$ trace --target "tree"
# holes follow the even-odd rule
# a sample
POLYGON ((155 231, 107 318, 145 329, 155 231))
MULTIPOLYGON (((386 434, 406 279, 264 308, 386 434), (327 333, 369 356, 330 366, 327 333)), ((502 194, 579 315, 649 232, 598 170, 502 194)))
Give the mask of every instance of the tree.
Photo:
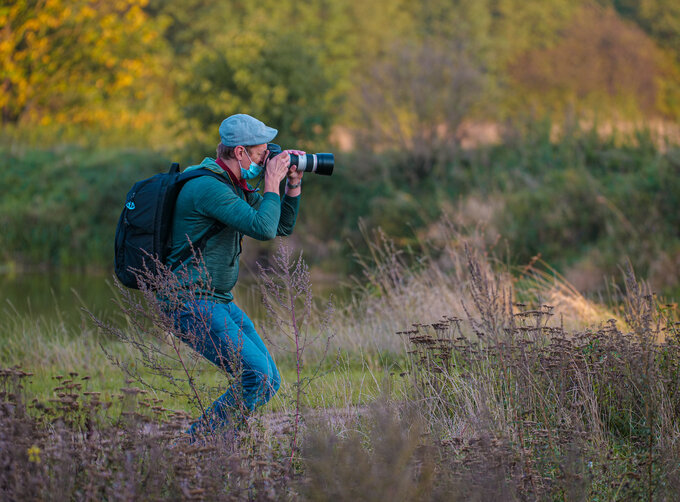
POLYGON ((448 160, 459 145, 458 136, 459 126, 478 103, 485 86, 485 71, 467 54, 464 42, 436 40, 432 39, 418 44, 412 43, 396 44, 390 54, 381 60, 374 63, 361 82, 361 102, 355 107, 361 114, 357 136, 361 142, 361 148, 379 150, 389 149, 408 152, 408 157, 403 160, 411 164, 410 172, 418 178, 427 174, 439 160, 448 160))
POLYGON ((625 112, 629 115, 650 114, 658 113, 662 107, 659 83, 668 75, 666 67, 669 62, 655 44, 640 28, 618 16, 612 9, 593 6, 582 8, 560 34, 559 42, 552 47, 527 51, 510 65, 510 75, 520 84, 519 95, 533 96, 534 104, 554 110, 568 103, 580 105, 590 110, 598 110, 607 114, 625 112))
POLYGON ((659 45, 672 51, 677 61, 680 61, 680 3, 675 0, 601 0, 606 4, 610 4, 623 16, 635 22, 656 41, 659 45))
POLYGON ((104 130, 127 129, 142 131, 158 121, 156 103, 161 100, 164 90, 159 79, 165 45, 159 36, 158 25, 141 10, 147 0, 98 1, 94 0, 1 0, 0 5, 0 118, 2 125, 74 127, 104 130))
POLYGON ((319 61, 319 56, 310 44, 293 32, 230 34, 216 39, 212 45, 196 51, 190 70, 181 80, 180 103, 182 111, 190 126, 186 133, 194 135, 194 140, 203 145, 217 142, 217 126, 229 114, 246 112, 279 129, 277 140, 285 147, 310 145, 313 141, 324 137, 331 123, 327 95, 332 85, 319 61))
POLYGON ((325 138, 332 123, 342 123, 347 120, 345 101, 354 89, 354 76, 358 69, 370 65, 396 38, 410 38, 413 24, 409 4, 403 0, 377 0, 370 2, 351 0, 307 0, 303 2, 280 0, 207 2, 202 0, 152 0, 146 10, 169 19, 165 36, 174 50, 180 106, 186 123, 182 129, 187 142, 205 146, 215 141, 215 123, 234 111, 246 111, 268 120, 281 131, 280 142, 311 143, 325 138), (383 19, 389 29, 376 30, 375 21, 383 19))

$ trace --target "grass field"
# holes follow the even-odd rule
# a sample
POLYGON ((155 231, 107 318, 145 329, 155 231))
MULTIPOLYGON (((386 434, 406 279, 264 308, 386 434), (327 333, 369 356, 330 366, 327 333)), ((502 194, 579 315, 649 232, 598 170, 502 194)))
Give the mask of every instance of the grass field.
MULTIPOLYGON (((385 237, 376 238, 362 286, 347 305, 336 305, 331 316, 305 302, 304 267, 288 256, 268 277, 289 282, 285 295, 298 295, 298 325, 262 325, 285 382, 277 396, 236 433, 217 434, 190 446, 182 440, 182 430, 198 409, 187 398, 165 396, 160 389, 187 387, 180 367, 173 367, 173 383, 142 363, 135 346, 92 327, 74 333, 33 319, 13 319, 3 328, 0 358, 4 366, 17 364, 33 376, 5 369, 0 376, 2 387, 0 451, 6 469, 1 476, 3 494, 12 499, 48 499, 55 489, 73 499, 325 500, 330 499, 393 500, 609 500, 632 499, 671 500, 680 486, 679 450, 680 428, 680 346, 677 306, 659 301, 629 270, 618 302, 605 306, 589 302, 547 267, 512 271, 493 261, 477 237, 458 234, 450 227, 446 246, 416 268, 407 265, 385 237), (297 385, 308 383, 304 394, 296 395, 297 385), (121 360, 112 366, 104 351, 121 360), (302 360, 301 379, 296 374, 302 360)), ((224 389, 226 376, 183 350, 182 356, 196 378, 193 385, 208 402, 224 389)), ((148 330, 142 336, 155 340, 160 351, 173 336, 148 330)), ((270 317, 282 321, 281 304, 271 303, 270 317)), ((137 331, 133 321, 122 330, 129 334, 137 331)))

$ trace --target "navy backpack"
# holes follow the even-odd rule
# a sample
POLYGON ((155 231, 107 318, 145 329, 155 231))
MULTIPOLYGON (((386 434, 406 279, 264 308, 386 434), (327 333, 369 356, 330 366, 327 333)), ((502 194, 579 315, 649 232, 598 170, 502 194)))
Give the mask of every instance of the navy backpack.
MULTIPOLYGON (((180 174, 178 163, 173 163, 168 173, 161 173, 135 183, 127 195, 125 203, 117 225, 115 236, 115 274, 122 284, 130 288, 139 289, 144 281, 143 277, 157 272, 156 257, 160 263, 164 265, 169 251, 173 216, 176 199, 182 186, 191 179, 201 176, 211 176, 227 184, 227 179, 219 174, 203 168, 180 174)), ((203 238, 193 245, 195 250, 203 250, 207 240, 224 228, 223 224, 216 221, 203 238)), ((189 249, 180 259, 179 264, 193 254, 189 249)))

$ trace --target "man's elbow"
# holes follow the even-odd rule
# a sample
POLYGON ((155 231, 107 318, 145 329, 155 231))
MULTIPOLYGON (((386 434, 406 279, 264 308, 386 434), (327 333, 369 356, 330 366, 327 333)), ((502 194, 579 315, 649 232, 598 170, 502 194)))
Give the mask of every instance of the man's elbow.
POLYGON ((257 240, 265 241, 274 239, 277 235, 276 228, 271 228, 273 229, 263 229, 256 237, 257 240))
POLYGON ((262 220, 260 221, 254 221, 252 225, 250 225, 251 231, 247 234, 257 240, 261 241, 265 241, 270 240, 275 238, 277 234, 277 224, 273 221, 268 221, 262 220))
POLYGON ((280 227, 278 230, 277 235, 280 236, 287 237, 285 236, 290 236, 293 232, 293 227, 280 227))

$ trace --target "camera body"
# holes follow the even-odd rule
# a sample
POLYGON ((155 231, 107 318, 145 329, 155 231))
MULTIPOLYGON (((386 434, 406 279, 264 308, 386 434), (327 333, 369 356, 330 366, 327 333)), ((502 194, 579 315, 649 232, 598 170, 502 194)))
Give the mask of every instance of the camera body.
MULTIPOLYGON (((312 172, 321 175, 331 176, 334 168, 334 154, 330 153, 322 153, 299 155, 290 153, 290 164, 297 167, 297 171, 312 172)), ((282 148, 278 144, 268 143, 267 146, 269 153, 265 161, 265 165, 271 159, 282 152, 282 148)))

